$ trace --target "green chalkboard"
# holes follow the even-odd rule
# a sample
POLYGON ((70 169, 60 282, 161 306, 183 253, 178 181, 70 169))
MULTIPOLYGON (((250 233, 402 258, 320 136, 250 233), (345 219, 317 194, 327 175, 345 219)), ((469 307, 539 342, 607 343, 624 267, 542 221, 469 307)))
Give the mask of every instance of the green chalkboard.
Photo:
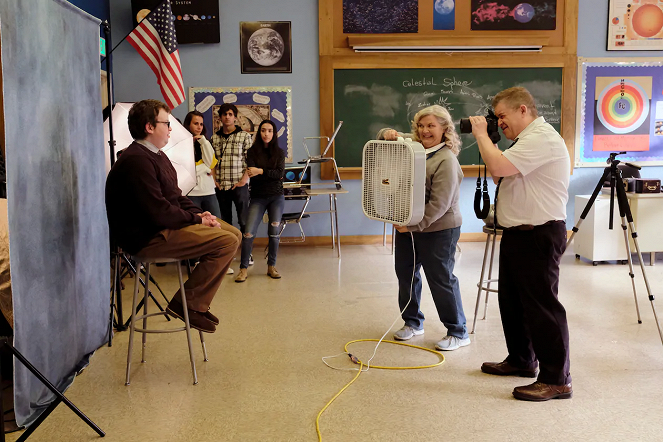
MULTIPOLYGON (((410 132, 411 122, 417 111, 429 105, 438 104, 449 109, 459 132, 458 121, 472 115, 485 115, 490 108, 492 99, 500 90, 515 86, 526 87, 535 98, 539 115, 544 117, 559 133, 561 121, 562 68, 505 68, 501 69, 342 69, 334 71, 334 121, 345 121, 335 141, 335 157, 339 167, 361 167, 363 146, 367 141, 373 139, 380 128, 389 127, 405 132, 410 132)), ((462 145, 459 160, 462 165, 478 164, 478 148, 471 134, 461 135, 462 145)), ((511 143, 503 137, 498 146, 504 149, 511 143)))

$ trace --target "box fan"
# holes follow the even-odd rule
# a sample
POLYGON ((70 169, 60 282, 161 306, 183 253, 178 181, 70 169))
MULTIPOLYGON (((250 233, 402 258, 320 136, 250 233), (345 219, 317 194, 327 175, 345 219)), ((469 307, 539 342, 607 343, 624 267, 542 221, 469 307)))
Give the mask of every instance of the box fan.
POLYGON ((372 140, 366 143, 363 149, 362 164, 362 208, 367 218, 398 225, 411 225, 418 224, 423 217, 425 202, 425 150, 421 144, 408 139, 400 138, 396 141, 372 140))

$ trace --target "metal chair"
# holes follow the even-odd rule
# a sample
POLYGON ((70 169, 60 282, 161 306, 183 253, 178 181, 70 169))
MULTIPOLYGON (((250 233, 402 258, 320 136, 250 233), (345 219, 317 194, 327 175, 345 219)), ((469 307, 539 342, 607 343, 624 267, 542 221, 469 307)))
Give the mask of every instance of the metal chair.
MULTIPOLYGON (((185 331, 187 338, 194 385, 198 383, 197 375, 190 332, 190 326, 183 279, 182 274, 182 267, 179 259, 163 258, 147 258, 134 255, 133 259, 136 263, 136 275, 140 275, 141 267, 145 267, 145 274, 143 304, 143 314, 139 316, 136 315, 140 282, 140 278, 136 276, 135 280, 128 350, 126 374, 126 386, 130 385, 130 379, 134 332, 142 333, 142 353, 141 362, 145 364, 146 338, 148 333, 171 333, 185 331), (184 307, 184 327, 168 329, 147 329, 147 318, 151 316, 167 315, 166 311, 160 311, 153 313, 148 313, 148 308, 150 273, 150 263, 168 263, 171 262, 176 263, 180 287, 181 302, 184 307), (143 320, 142 328, 136 328, 136 320, 143 320)), ((199 332, 204 356, 204 361, 208 361, 206 347, 204 339, 203 332, 199 332)))
POLYGON ((300 211, 298 212, 283 213, 280 224, 280 229, 279 233, 280 243, 284 244, 288 243, 305 242, 305 234, 301 225, 301 220, 310 217, 310 215, 305 213, 305 211, 309 203, 311 196, 303 196, 301 197, 292 197, 287 200, 303 200, 305 201, 300 211), (300 237, 288 238, 284 240, 282 234, 288 224, 297 224, 300 230, 300 237))
POLYGON ((497 289, 491 288, 491 283, 496 283, 499 278, 492 278, 492 274, 497 236, 501 236, 503 231, 499 228, 495 229, 493 227, 483 226, 483 232, 487 234, 480 279, 477 284, 478 290, 473 323, 471 334, 475 333, 476 322, 479 308, 482 291, 486 292, 483 320, 486 319, 487 308, 489 295, 490 292, 497 293, 497 289), (492 239, 492 245, 490 253, 490 261, 487 278, 484 279, 487 257, 488 259, 488 250, 492 239))

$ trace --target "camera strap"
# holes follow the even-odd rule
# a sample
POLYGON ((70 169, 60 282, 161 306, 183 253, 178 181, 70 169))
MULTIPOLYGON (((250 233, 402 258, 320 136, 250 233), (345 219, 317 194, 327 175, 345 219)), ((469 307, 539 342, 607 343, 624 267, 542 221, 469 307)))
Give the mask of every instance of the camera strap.
MULTIPOLYGON (((479 168, 475 193, 474 206, 474 210, 475 214, 478 219, 484 219, 488 216, 490 208, 490 197, 488 192, 487 177, 487 168, 484 163, 484 168, 483 191, 481 184, 481 171, 479 168)), ((481 162, 481 157, 479 154, 479 162, 481 162)))

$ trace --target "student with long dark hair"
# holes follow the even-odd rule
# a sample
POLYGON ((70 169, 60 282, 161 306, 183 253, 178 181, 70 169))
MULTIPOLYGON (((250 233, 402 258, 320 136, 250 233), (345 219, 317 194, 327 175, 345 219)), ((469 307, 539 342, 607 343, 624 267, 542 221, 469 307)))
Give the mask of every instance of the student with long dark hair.
POLYGON ((189 192, 188 197, 198 206, 204 211, 208 211, 218 218, 221 218, 221 213, 215 191, 216 185, 212 174, 217 162, 214 150, 210 143, 206 138, 206 128, 203 122, 203 115, 197 111, 191 111, 186 116, 183 125, 194 136, 194 155, 196 163, 196 177, 197 183, 195 187, 189 192))
POLYGON ((278 144, 277 128, 274 122, 270 120, 265 120, 260 123, 253 145, 247 152, 247 170, 250 177, 250 201, 245 232, 242 239, 240 272, 236 278, 235 282, 244 282, 248 276, 248 269, 254 238, 263 215, 267 211, 269 220, 268 231, 269 236, 268 255, 268 266, 267 275, 275 279, 282 278, 275 266, 279 243, 279 229, 284 207, 283 180, 285 165, 285 154, 278 144))

